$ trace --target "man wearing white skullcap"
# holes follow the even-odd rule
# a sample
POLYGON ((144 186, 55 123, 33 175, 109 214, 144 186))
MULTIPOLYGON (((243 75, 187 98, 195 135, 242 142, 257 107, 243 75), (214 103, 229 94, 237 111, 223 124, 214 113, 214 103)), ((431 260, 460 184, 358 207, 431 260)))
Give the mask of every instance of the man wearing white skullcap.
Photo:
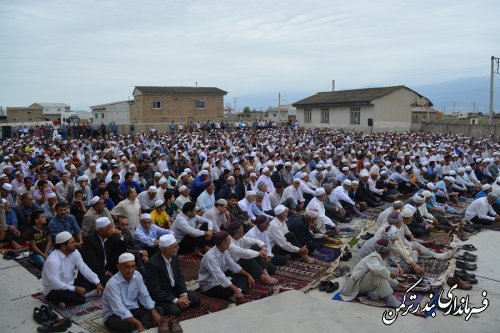
POLYGON ((306 246, 301 246, 296 237, 288 228, 286 223, 288 210, 284 205, 279 205, 274 209, 275 217, 270 224, 268 232, 271 249, 274 254, 285 256, 289 255, 293 258, 299 258, 303 261, 309 263, 315 262, 316 261, 308 256, 308 250, 306 246))
POLYGON ((317 221, 317 227, 315 233, 315 237, 320 238, 328 242, 338 243, 336 239, 330 238, 330 236, 334 236, 338 231, 336 228, 335 223, 326 215, 326 211, 324 206, 324 202, 326 198, 326 193, 324 188, 320 187, 315 190, 315 197, 311 199, 306 208, 306 213, 309 209, 309 211, 316 211, 319 215, 317 221))
POLYGON ((140 226, 137 227, 134 236, 135 241, 142 247, 147 250, 150 257, 157 252, 159 243, 159 238, 163 235, 173 233, 173 231, 169 229, 165 229, 153 224, 151 214, 145 213, 140 215, 140 226))
POLYGON ((141 208, 141 213, 151 213, 155 206, 155 203, 157 199, 157 195, 158 189, 154 186, 150 186, 147 191, 144 191, 138 194, 137 198, 139 201, 141 208))
POLYGON ((102 292, 104 288, 98 277, 84 262, 80 253, 76 248, 76 244, 72 234, 67 231, 62 231, 55 236, 55 250, 50 254, 45 262, 42 273, 42 282, 45 296, 48 300, 61 305, 68 303, 73 304, 84 304, 86 297, 95 296, 102 292), (91 293, 86 288, 76 285, 74 279, 74 270, 76 266, 86 280, 90 282, 96 290, 91 293))
MULTIPOLYGON (((89 233, 85 239, 81 250, 81 254, 84 262, 97 274, 102 284, 105 285, 108 281, 117 271, 116 264, 120 255, 127 251, 126 243, 121 240, 122 235, 120 231, 114 228, 114 225, 108 217, 98 217, 95 222, 95 230, 89 233)), ((88 290, 92 290, 92 285, 79 273, 76 282, 88 290)))
POLYGON ((283 192, 281 198, 281 204, 288 203, 288 208, 294 211, 299 211, 303 210, 305 201, 303 195, 301 188, 301 178, 293 178, 292 184, 286 187, 283 192))
POLYGON ((95 231, 96 227, 96 223, 97 219, 104 217, 112 221, 112 217, 110 212, 105 206, 104 201, 105 200, 98 196, 94 196, 91 201, 91 205, 83 217, 82 224, 82 235, 84 238, 95 231))
POLYGON ((267 167, 265 167, 262 171, 262 173, 260 177, 258 178, 256 183, 258 187, 258 185, 259 183, 264 182, 267 186, 267 192, 269 193, 274 190, 274 185, 270 177, 271 173, 270 169, 267 167))
POLYGON ((191 202, 191 198, 189 196, 189 189, 187 186, 183 185, 179 187, 179 193, 180 195, 176 198, 175 203, 179 209, 183 209, 182 208, 186 202, 191 202))
POLYGON ((180 266, 177 254, 179 246, 174 236, 169 233, 160 237, 159 242, 159 247, 160 251, 154 254, 145 266, 145 276, 144 274, 145 283, 152 298, 158 306, 162 306, 164 315, 175 316, 180 315, 183 311, 200 305, 200 299, 197 294, 187 290, 185 283, 180 270, 180 266))
POLYGON ((103 319, 106 327, 113 331, 122 332, 144 331, 160 324, 162 311, 161 307, 155 307, 155 303, 151 298, 144 282, 141 274, 135 270, 135 258, 133 254, 129 253, 123 253, 118 260, 118 272, 108 281, 102 297, 103 319))

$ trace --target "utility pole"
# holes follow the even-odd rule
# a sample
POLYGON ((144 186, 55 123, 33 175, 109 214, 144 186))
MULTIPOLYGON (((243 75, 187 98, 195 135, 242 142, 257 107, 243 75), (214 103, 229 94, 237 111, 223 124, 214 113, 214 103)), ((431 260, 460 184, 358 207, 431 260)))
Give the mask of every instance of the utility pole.
POLYGON ((237 101, 237 97, 234 97, 234 113, 237 113, 237 109, 236 105, 237 101))
POLYGON ((493 122, 494 110, 493 104, 494 96, 494 76, 495 74, 499 75, 499 61, 500 59, 493 56, 491 56, 491 63, 490 84, 490 95, 489 116, 489 124, 490 126, 493 122), (496 65, 496 72, 495 69, 495 63, 496 65))

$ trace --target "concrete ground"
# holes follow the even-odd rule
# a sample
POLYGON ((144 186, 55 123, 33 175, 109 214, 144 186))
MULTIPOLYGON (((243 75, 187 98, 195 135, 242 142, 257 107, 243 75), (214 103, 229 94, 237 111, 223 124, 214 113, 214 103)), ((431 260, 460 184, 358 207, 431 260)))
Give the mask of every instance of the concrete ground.
MULTIPOLYGON (((381 320, 385 309, 363 305, 359 303, 331 301, 332 294, 321 293, 316 289, 305 294, 294 291, 284 293, 201 317, 182 322, 184 333, 219 332, 223 331, 243 333, 248 332, 285 332, 289 333, 300 332, 331 332, 335 331, 354 332, 366 331, 377 332, 456 332, 500 332, 500 324, 500 264, 498 260, 500 232, 494 231, 483 231, 471 237, 467 242, 475 245, 478 249, 478 269, 474 272, 478 277, 479 283, 469 291, 456 291, 453 293, 459 297, 469 295, 471 306, 479 308, 483 299, 481 295, 483 290, 487 291, 489 306, 484 312, 472 316, 469 321, 465 321, 465 315, 460 317, 444 316, 439 310, 435 318, 421 318, 413 315, 401 316, 390 326, 385 326, 381 320)), ((30 295, 41 290, 41 282, 16 262, 0 259, 0 297, 3 301, 0 317, 0 332, 36 332, 37 325, 32 318, 33 308, 41 304, 30 295)), ((73 333, 88 332, 74 324, 68 331, 73 333)), ((155 328, 149 332, 157 332, 155 328)))

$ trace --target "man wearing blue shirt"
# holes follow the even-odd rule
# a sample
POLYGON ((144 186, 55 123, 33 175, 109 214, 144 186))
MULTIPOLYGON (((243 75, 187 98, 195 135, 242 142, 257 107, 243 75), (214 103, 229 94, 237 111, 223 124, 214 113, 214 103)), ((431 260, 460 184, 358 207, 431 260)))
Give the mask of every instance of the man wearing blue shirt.
POLYGON ((155 303, 151 298, 145 285, 141 274, 135 270, 135 258, 133 254, 129 253, 124 253, 119 257, 117 266, 119 272, 112 277, 108 282, 106 286, 102 297, 103 315, 103 319, 106 326, 111 330, 122 332, 131 332, 136 330, 140 332, 160 324, 162 309, 155 309, 155 303))
POLYGON ((82 244, 82 235, 81 230, 74 216, 68 213, 68 209, 67 204, 62 202, 58 202, 55 207, 56 214, 50 222, 48 226, 50 234, 54 241, 57 234, 64 231, 68 231, 74 238, 76 243, 76 247, 79 248, 82 244))

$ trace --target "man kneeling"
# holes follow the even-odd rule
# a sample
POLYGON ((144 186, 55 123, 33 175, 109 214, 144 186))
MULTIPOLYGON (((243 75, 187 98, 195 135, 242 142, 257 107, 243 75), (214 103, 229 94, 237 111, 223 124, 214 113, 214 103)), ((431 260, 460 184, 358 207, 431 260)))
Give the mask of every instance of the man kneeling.
POLYGON ((145 267, 145 283, 154 301, 163 308, 164 315, 173 315, 177 316, 181 314, 183 310, 196 307, 200 305, 200 299, 198 295, 187 290, 183 276, 181 274, 179 262, 177 254, 179 246, 173 235, 168 234, 160 237, 159 242, 159 247, 160 251, 152 256, 145 267))
POLYGON ((121 332, 131 332, 136 330, 140 332, 160 324, 162 308, 155 309, 155 303, 151 298, 139 272, 135 271, 135 258, 133 254, 129 253, 124 253, 119 257, 117 266, 119 272, 110 279, 105 287, 102 299, 103 313, 104 324, 111 330, 115 330, 121 332))
POLYGON ((384 262, 391 254, 389 247, 389 241, 386 239, 379 239, 376 244, 375 251, 358 262, 349 276, 340 294, 342 300, 349 301, 357 297, 358 294, 366 294, 371 299, 376 301, 380 298, 385 300, 389 306, 396 308, 400 306, 400 302, 395 299, 393 295, 393 288, 402 289, 405 287, 394 279, 400 274, 396 272, 391 273, 389 269, 385 266, 384 262))

